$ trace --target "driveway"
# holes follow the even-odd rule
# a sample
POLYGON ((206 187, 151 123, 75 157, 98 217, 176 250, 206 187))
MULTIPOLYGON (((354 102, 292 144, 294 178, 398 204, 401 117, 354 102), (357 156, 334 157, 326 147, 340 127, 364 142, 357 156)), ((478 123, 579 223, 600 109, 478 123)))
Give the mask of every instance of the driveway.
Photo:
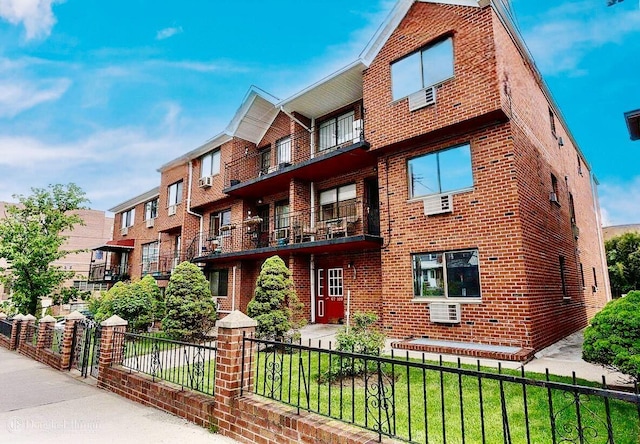
POLYGON ((174 416, 153 408, 140 405, 72 378, 69 374, 57 371, 23 356, 0 347, 0 441, 14 444, 39 442, 72 444, 89 443, 166 443, 187 442, 191 444, 233 444, 237 442, 221 436, 174 416))

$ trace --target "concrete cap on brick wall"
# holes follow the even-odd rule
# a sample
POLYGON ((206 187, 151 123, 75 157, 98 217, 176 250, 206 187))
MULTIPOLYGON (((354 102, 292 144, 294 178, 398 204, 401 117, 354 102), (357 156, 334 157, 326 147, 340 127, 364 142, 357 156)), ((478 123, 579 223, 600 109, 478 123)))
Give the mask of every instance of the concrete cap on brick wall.
POLYGON ((22 321, 24 319, 24 315, 20 314, 19 314, 15 316, 14 316, 13 320, 22 321))
POLYGON ((56 321, 57 320, 53 317, 49 315, 48 315, 44 317, 39 321, 40 324, 45 323, 55 323, 56 321))
POLYGON ((243 328, 255 327, 259 324, 255 320, 249 317, 240 311, 235 310, 224 318, 216 322, 216 326, 220 328, 236 329, 243 328))
POLYGON ((104 327, 126 326, 128 325, 128 322, 125 320, 116 315, 114 315, 109 318, 101 323, 100 325, 104 327))
POLYGON ((8 316, 4 313, 0 313, 0 319, 6 319, 7 317, 8 316))
POLYGON ((24 316, 22 320, 25 321, 31 322, 36 320, 36 317, 30 314, 24 316))
POLYGON ((67 320, 84 320, 86 317, 78 311, 75 311, 64 317, 67 320))

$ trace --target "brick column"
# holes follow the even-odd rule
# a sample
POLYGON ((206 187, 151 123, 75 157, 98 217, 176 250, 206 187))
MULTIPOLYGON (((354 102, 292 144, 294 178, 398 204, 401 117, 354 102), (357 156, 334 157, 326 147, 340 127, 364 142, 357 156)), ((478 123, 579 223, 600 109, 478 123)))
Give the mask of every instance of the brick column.
POLYGON ((39 320, 39 327, 37 344, 36 348, 39 350, 45 349, 49 349, 52 347, 53 337, 53 328, 57 320, 51 316, 46 316, 39 320))
POLYGON ((74 330, 76 323, 87 318, 76 310, 65 317, 65 326, 60 349, 61 361, 61 369, 66 370, 71 370, 71 361, 72 355, 74 330))
POLYGON ((101 335, 100 353, 99 362, 99 377, 98 379, 100 383, 103 373, 103 369, 110 366, 112 361, 117 363, 121 362, 121 354, 124 337, 121 335, 115 335, 114 332, 122 333, 126 332, 128 322, 115 315, 101 323, 102 330, 101 335))
POLYGON ((22 314, 18 314, 12 319, 13 323, 12 330, 12 334, 10 339, 9 350, 16 350, 18 346, 19 340, 19 334, 18 330, 24 316, 22 314))
POLYGON ((243 373, 244 375, 244 389, 250 392, 253 388, 253 376, 250 361, 255 348, 248 344, 244 351, 244 368, 242 367, 243 347, 243 335, 251 336, 255 333, 256 321, 239 311, 235 311, 216 323, 218 330, 217 343, 215 389, 215 415, 220 429, 230 430, 235 421, 233 412, 234 400, 240 396, 243 373))

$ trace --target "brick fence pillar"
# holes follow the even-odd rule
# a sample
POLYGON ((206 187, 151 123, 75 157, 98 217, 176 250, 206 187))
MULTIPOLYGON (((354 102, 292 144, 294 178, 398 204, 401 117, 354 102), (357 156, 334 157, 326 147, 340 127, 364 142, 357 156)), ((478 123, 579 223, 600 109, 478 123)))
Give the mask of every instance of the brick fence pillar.
POLYGON ((11 350, 15 350, 18 348, 20 332, 22 319, 23 319, 25 315, 19 314, 14 316, 12 320, 13 321, 12 332, 9 349, 11 350))
POLYGON ((99 363, 99 371, 98 382, 99 386, 104 373, 103 369, 109 367, 113 361, 120 362, 121 358, 122 345, 124 344, 124 336, 114 334, 126 332, 128 322, 115 315, 100 324, 102 328, 101 337, 99 363))
POLYGON ((234 420, 234 400, 240 396, 244 375, 244 388, 248 391, 252 390, 253 378, 250 358, 255 348, 249 344, 243 348, 243 339, 244 335, 251 336, 255 333, 256 321, 239 311, 235 311, 216 323, 218 328, 216 361, 215 394, 215 415, 218 422, 218 427, 223 430, 230 430, 234 420), (242 366, 244 350, 244 368, 242 366))
POLYGON ((65 317, 65 326, 60 347, 61 363, 61 369, 66 370, 70 370, 72 365, 72 358, 74 335, 75 327, 76 323, 86 319, 87 318, 76 310, 65 317))
POLYGON ((49 349, 52 347, 53 339, 53 331, 56 319, 51 316, 45 316, 44 318, 40 319, 39 324, 38 336, 36 348, 39 350, 49 349))

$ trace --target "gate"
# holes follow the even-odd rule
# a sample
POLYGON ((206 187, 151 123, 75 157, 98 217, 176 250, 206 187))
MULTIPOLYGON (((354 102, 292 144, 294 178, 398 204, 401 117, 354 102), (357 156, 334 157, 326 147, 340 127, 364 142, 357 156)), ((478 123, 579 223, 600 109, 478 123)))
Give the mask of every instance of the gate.
POLYGON ((74 328, 72 347, 72 351, 69 369, 76 368, 81 374, 85 378, 89 375, 96 378, 98 377, 101 336, 101 329, 94 321, 88 320, 83 320, 75 323, 74 328))

